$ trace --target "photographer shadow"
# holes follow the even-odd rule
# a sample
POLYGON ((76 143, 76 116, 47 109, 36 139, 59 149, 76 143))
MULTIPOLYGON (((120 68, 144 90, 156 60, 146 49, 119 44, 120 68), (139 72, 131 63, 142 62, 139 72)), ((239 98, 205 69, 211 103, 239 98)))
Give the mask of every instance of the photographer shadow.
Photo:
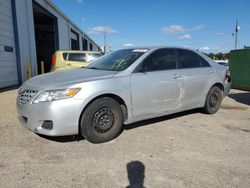
POLYGON ((132 161, 128 163, 127 164, 127 169, 129 184, 126 188, 146 188, 142 185, 144 184, 145 174, 145 167, 143 163, 139 161, 132 161))

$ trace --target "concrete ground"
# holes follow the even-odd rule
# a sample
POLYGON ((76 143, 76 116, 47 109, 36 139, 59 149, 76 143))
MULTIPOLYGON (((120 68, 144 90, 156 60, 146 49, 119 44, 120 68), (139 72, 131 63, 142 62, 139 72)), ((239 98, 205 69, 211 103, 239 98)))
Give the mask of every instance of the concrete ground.
POLYGON ((224 99, 221 109, 214 115, 205 115, 196 110, 186 112, 133 124, 127 127, 119 137, 112 141, 102 144, 92 144, 83 139, 77 137, 43 138, 25 129, 18 123, 15 108, 15 98, 18 90, 0 92, 0 187, 70 187, 129 187, 229 187, 250 187, 250 93, 232 90, 230 96, 224 99))

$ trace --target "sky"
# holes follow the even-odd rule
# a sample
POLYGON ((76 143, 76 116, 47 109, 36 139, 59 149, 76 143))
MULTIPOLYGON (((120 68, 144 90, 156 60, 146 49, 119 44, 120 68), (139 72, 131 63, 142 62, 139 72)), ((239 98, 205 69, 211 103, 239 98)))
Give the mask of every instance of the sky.
POLYGON ((235 37, 231 34, 235 32, 236 24, 236 20, 238 19, 240 27, 238 34, 238 41, 237 48, 243 48, 245 45, 250 47, 250 0, 172 0, 81 0, 51 0, 61 10, 80 28, 99 45, 104 45, 104 32, 107 32, 107 44, 111 50, 114 50, 129 46, 175 46, 186 47, 199 50, 208 53, 227 52, 234 49, 235 37))

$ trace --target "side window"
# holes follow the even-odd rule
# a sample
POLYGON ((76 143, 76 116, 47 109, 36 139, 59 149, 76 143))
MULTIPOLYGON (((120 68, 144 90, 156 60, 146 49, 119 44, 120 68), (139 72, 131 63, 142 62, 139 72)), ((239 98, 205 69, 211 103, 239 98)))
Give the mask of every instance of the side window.
POLYGON ((68 61, 74 61, 85 62, 86 60, 86 55, 82 53, 69 53, 68 56, 68 61))
POLYGON ((200 62, 200 66, 203 67, 210 67, 210 65, 204 58, 200 57, 199 56, 200 62))
POLYGON ((178 55, 180 64, 180 68, 193 68, 200 67, 200 60, 198 55, 191 51, 185 50, 178 50, 178 55))
POLYGON ((175 54, 173 49, 163 49, 159 50, 156 50, 158 51, 154 52, 145 59, 142 65, 145 72, 146 71, 156 71, 163 70, 176 69, 176 67, 175 54))
POLYGON ((68 53, 63 53, 62 56, 63 54, 63 58, 66 62, 67 58, 68 53))

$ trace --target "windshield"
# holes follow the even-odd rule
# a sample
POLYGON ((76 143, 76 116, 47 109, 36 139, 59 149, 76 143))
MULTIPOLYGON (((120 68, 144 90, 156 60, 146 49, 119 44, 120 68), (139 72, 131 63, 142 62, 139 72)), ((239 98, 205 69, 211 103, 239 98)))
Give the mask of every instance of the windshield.
POLYGON ((122 71, 129 67, 129 66, 143 54, 148 50, 146 49, 121 49, 123 50, 118 50, 108 54, 102 57, 95 60, 89 65, 84 68, 95 69, 103 70, 118 71, 122 71))

